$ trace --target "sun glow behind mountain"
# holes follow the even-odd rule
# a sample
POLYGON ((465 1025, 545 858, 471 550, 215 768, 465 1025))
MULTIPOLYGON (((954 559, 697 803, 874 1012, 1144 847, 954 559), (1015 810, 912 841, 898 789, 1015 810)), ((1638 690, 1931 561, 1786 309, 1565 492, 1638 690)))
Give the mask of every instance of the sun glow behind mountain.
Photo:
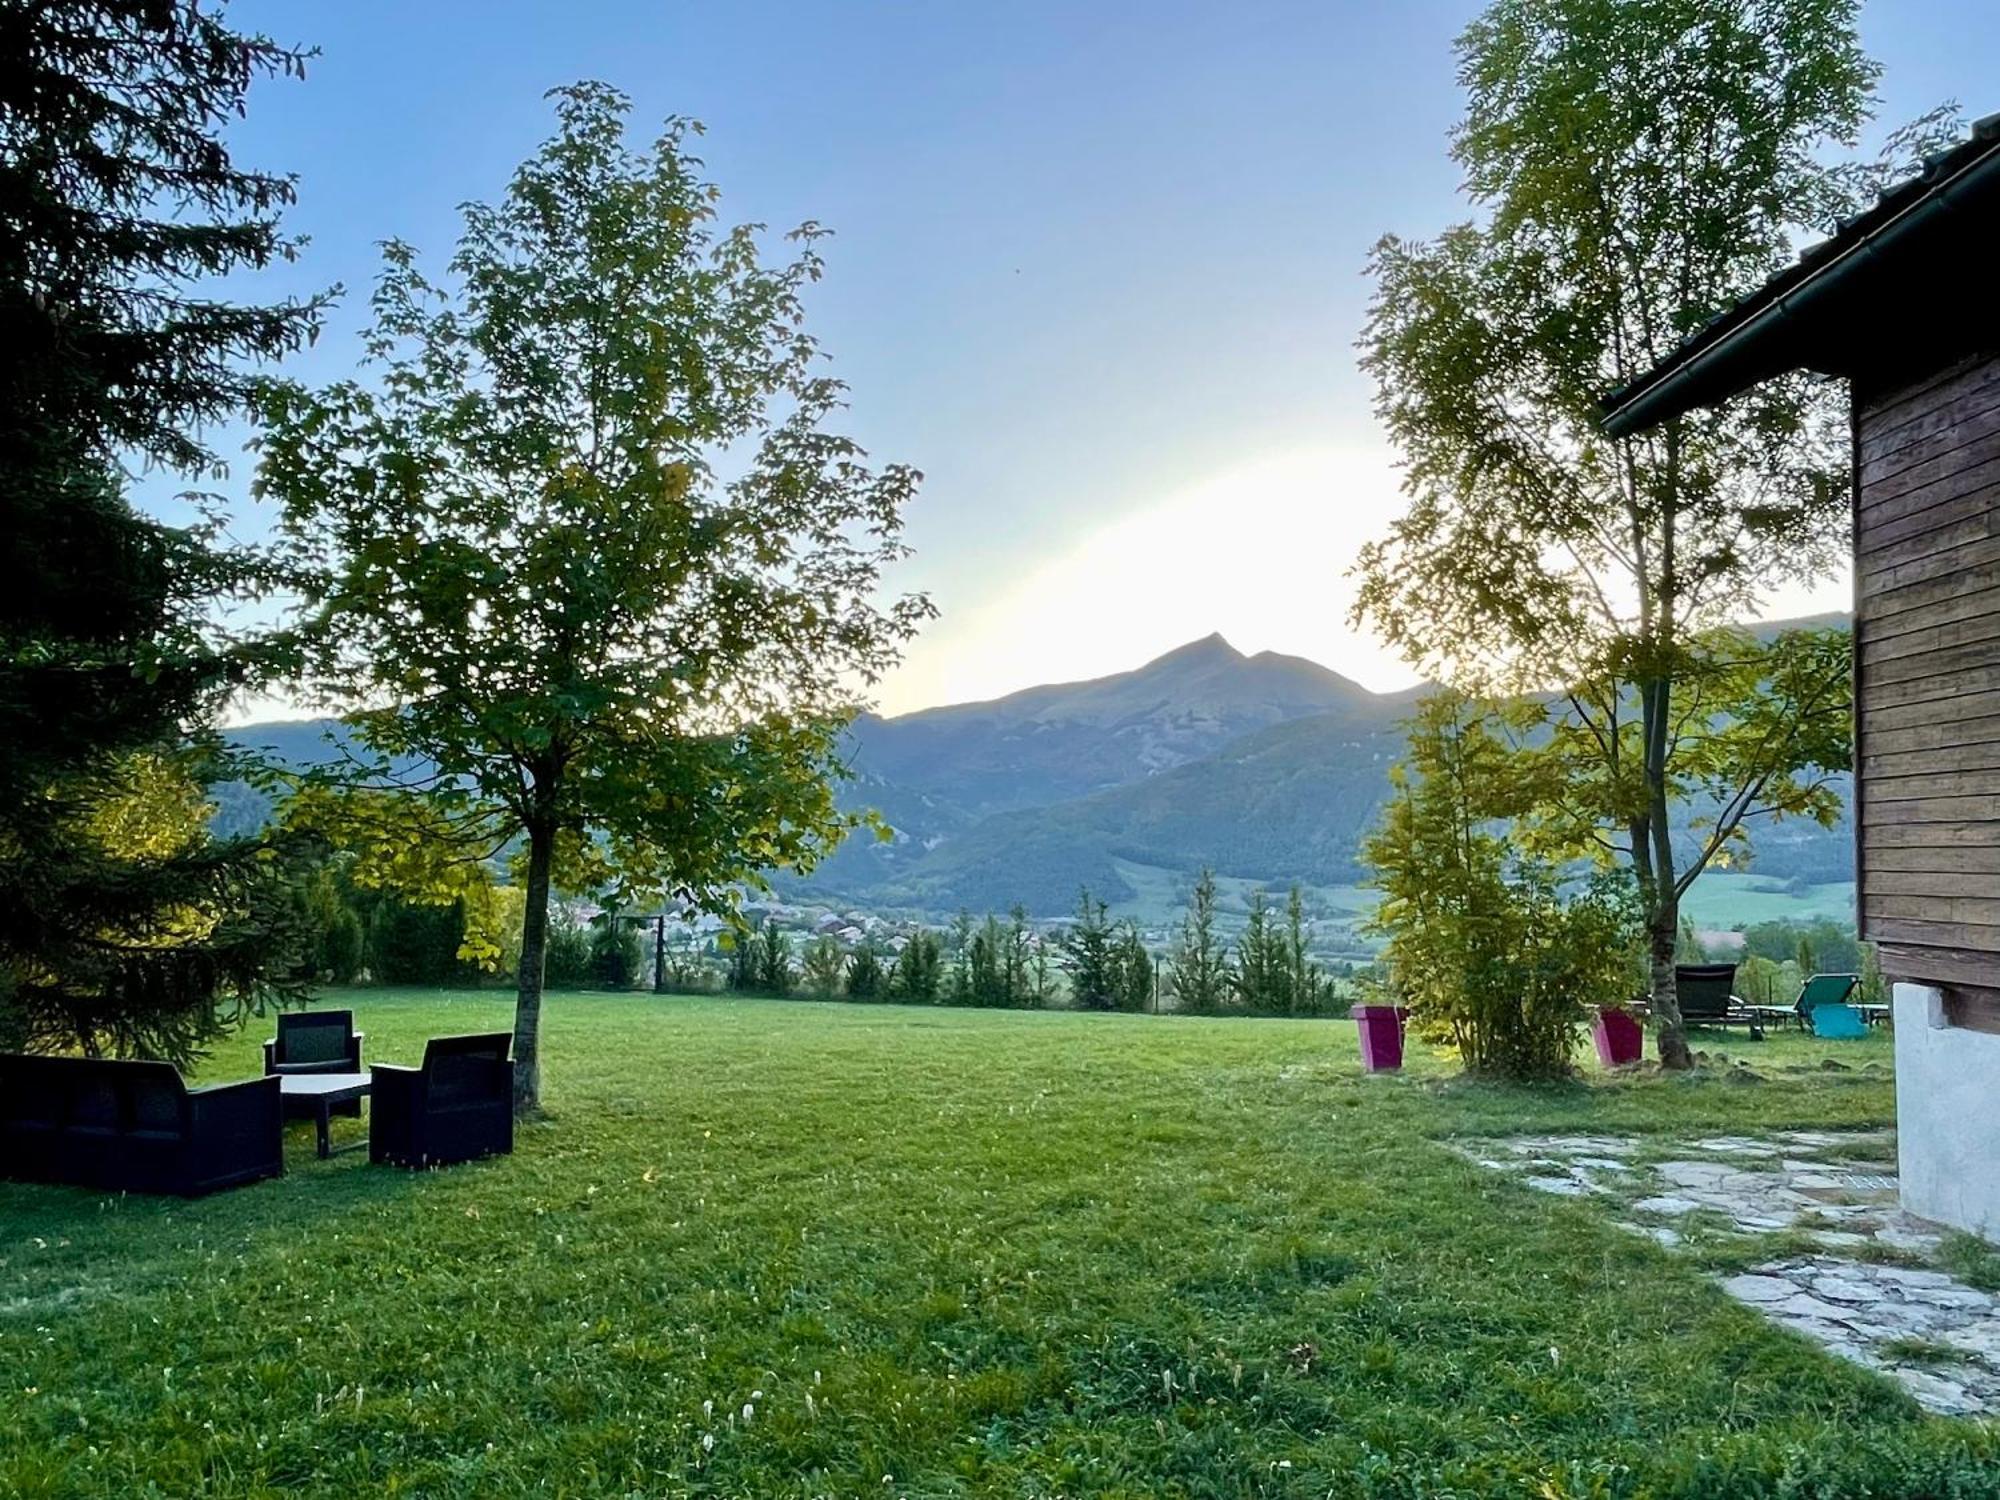
POLYGON ((1119 671, 1197 637, 1218 631, 1247 654, 1269 649, 1309 657, 1377 691, 1397 690, 1417 682, 1417 674, 1370 634, 1350 629, 1347 617, 1355 586, 1348 574, 1361 543, 1382 533, 1404 504, 1387 450, 1365 447, 1312 446, 1272 455, 1205 478, 1096 527, 986 602, 958 610, 949 596, 936 599, 942 616, 911 649, 905 666, 883 687, 882 711, 893 714, 932 704, 990 698, 1035 683, 1086 678, 1119 671))
MULTIPOLYGON (((1295 448, 1209 476, 1095 527, 1010 586, 961 609, 947 593, 934 598, 941 612, 880 691, 880 710, 890 715, 932 705, 993 698, 1032 684, 1085 679, 1118 671, 1213 631, 1247 653, 1269 650, 1311 658, 1377 692, 1394 692, 1419 682, 1420 675, 1368 630, 1352 628, 1348 618, 1357 583, 1350 574, 1362 545, 1382 535, 1407 504, 1392 456, 1384 446, 1324 445, 1295 448)), ((1846 572, 1809 584, 1786 583, 1767 590, 1756 617, 1782 619, 1848 609, 1851 588, 1846 572)))

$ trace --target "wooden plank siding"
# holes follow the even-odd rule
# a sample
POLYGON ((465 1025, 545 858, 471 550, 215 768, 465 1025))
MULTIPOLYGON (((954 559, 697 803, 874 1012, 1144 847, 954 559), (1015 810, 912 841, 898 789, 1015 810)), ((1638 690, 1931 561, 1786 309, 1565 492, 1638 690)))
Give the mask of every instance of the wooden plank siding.
POLYGON ((1986 997, 2000 992, 2000 358, 1982 357, 1877 392, 1857 388, 1854 413, 1855 549, 1856 843, 1859 918, 1863 935, 1878 944, 1884 974, 1986 997))

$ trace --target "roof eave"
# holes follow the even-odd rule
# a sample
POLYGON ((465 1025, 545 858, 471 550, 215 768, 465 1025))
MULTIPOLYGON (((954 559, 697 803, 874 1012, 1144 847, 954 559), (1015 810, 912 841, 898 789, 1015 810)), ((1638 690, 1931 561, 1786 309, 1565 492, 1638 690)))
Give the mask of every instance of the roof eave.
POLYGON ((1928 232, 1975 196, 2000 192, 2000 138, 1878 225, 1841 246, 1798 281, 1777 291, 1777 281, 1747 298, 1711 337, 1698 336, 1635 383, 1607 397, 1600 407, 1602 430, 1614 439, 1634 435, 1697 407, 1727 399, 1764 379, 1794 368, 1821 368, 1827 373, 1848 373, 1829 362, 1815 363, 1814 319, 1858 289, 1868 275, 1906 252, 1928 232))

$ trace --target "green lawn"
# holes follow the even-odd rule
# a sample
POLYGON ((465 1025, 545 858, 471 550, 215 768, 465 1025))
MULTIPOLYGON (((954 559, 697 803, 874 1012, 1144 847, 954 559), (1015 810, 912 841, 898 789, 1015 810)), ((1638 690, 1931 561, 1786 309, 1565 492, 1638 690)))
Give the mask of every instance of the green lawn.
MULTIPOLYGON (((1892 1113, 1886 1042, 1851 1044, 1845 1072, 1819 1072, 1824 1043, 1723 1041, 1766 1080, 1623 1078, 1539 1091, 1463 1085, 1427 1056, 1404 1078, 1363 1078, 1349 1024, 964 1012, 764 1002, 558 995, 547 1008, 547 1121, 523 1132, 512 1158, 419 1176, 311 1156, 310 1126, 293 1127, 286 1178, 189 1204, 0 1184, 0 1494, 864 1496, 1970 1496, 2000 1493, 2000 1445, 1986 1428, 1924 1417, 1897 1388, 1770 1327, 1725 1297, 1697 1266, 1616 1229, 1595 1203, 1549 1198, 1466 1163, 1440 1143, 1449 1136, 1554 1129, 1670 1130, 1882 1125, 1892 1113)), ((501 998, 368 993, 354 997, 376 1060, 415 1060, 425 1034, 504 1025, 501 998)), ((209 1077, 252 1070, 254 1034, 212 1060, 209 1077)))

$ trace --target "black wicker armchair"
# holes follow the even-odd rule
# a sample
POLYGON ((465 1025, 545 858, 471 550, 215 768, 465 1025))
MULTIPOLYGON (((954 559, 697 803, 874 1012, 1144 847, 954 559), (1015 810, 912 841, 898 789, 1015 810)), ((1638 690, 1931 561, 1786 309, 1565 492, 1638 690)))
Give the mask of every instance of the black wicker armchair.
MULTIPOLYGON (((289 1075, 363 1072, 362 1047, 365 1034, 354 1030, 351 1010, 281 1012, 277 1017, 277 1036, 263 1042, 265 1074, 289 1075)), ((288 1097, 285 1101, 286 1118, 312 1118, 316 1111, 311 1099, 288 1097)), ((331 1105, 332 1113, 358 1118, 362 1113, 360 1099, 331 1105)))
POLYGON ((445 1165, 512 1151, 513 1137, 511 1035, 503 1033, 430 1038, 420 1069, 374 1064, 369 1134, 371 1161, 417 1168, 445 1165))

